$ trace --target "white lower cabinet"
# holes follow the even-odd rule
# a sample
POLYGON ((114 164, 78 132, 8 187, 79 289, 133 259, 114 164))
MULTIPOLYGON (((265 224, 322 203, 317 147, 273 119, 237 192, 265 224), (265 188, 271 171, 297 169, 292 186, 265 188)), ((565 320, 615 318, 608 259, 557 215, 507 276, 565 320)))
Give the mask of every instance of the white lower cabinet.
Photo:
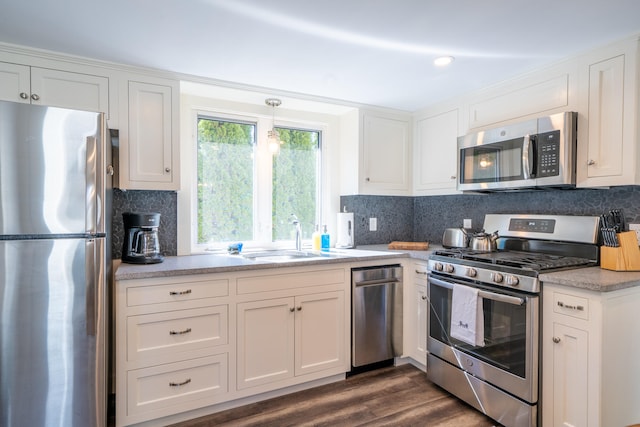
POLYGON ((238 389, 242 389, 281 381, 292 377, 334 368, 344 368, 346 358, 345 345, 345 312, 344 291, 324 293, 255 301, 238 304, 237 312, 238 356, 238 389))
POLYGON ((118 281, 116 288, 116 426, 130 425, 216 404, 227 400, 229 389, 229 365, 232 354, 229 339, 229 280, 218 275, 196 275, 183 277, 118 281))
POLYGON ((407 324, 404 329, 407 338, 406 342, 407 348, 406 355, 418 362, 422 367, 426 366, 426 361, 427 349, 426 351, 428 316, 427 281, 427 262, 413 262, 413 275, 407 275, 409 282, 405 284, 405 289, 409 292, 405 300, 408 305, 404 312, 407 313, 406 318, 407 324))
POLYGON ((280 389, 339 380, 350 368, 349 360, 350 264, 343 266, 324 266, 259 269, 227 273, 190 275, 117 281, 115 289, 116 403, 116 427, 144 424, 161 426, 219 411, 246 402, 240 399, 264 399, 268 392, 280 393, 280 389))
POLYGON ((153 418, 162 413, 166 413, 166 407, 179 405, 182 410, 191 409, 216 403, 216 398, 227 393, 228 389, 228 357, 226 353, 212 356, 193 359, 128 371, 127 376, 127 411, 129 415, 145 414, 153 411, 153 418))
POLYGON ((640 376, 640 343, 636 329, 638 308, 640 304, 640 287, 603 293, 545 283, 543 287, 542 375, 542 425, 552 427, 578 426, 589 427, 626 426, 640 422, 640 384, 638 380, 640 376))

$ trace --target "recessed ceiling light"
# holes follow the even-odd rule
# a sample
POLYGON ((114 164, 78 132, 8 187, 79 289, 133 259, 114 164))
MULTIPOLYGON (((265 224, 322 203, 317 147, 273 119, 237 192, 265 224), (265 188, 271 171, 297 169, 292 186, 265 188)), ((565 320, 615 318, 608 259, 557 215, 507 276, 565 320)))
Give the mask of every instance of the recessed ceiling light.
POLYGON ((434 64, 437 66, 444 66, 448 65, 454 61, 454 57, 450 56, 441 56, 443 57, 439 57, 434 60, 434 64))

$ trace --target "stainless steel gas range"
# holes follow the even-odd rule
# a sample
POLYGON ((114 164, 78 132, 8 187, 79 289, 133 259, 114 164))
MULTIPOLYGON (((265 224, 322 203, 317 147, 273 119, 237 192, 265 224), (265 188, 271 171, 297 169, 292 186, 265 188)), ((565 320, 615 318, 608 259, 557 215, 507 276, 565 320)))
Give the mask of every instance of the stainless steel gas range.
POLYGON ((597 265, 599 257, 598 237, 599 216, 516 215, 490 214, 485 216, 484 229, 488 232, 498 231, 497 250, 486 252, 463 249, 447 249, 435 252, 428 261, 428 283, 429 317, 427 344, 427 375, 432 381, 505 426, 537 426, 539 421, 540 359, 541 303, 539 273, 597 265))

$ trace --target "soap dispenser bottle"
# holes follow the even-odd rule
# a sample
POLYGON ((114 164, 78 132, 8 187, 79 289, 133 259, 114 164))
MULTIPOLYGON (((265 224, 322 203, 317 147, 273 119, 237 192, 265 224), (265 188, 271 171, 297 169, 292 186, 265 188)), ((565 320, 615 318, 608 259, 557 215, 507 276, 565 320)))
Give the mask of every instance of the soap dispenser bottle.
POLYGON ((321 249, 321 234, 319 230, 319 226, 317 225, 316 224, 315 229, 315 230, 312 234, 312 250, 315 251, 320 251, 321 249))
POLYGON ((328 233, 327 229, 327 225, 323 225, 323 232, 321 235, 321 250, 324 251, 329 251, 330 249, 330 236, 328 233))

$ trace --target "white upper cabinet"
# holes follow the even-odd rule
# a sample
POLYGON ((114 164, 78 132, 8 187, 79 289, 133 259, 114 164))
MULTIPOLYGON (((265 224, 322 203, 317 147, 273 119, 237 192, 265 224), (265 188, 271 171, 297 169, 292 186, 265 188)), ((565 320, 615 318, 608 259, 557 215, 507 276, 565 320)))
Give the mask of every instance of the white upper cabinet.
POLYGON ((409 195, 411 190, 410 143, 410 118, 387 115, 377 113, 363 112, 362 117, 360 158, 359 189, 359 194, 384 195, 409 195))
POLYGON ((10 101, 98 112, 109 113, 109 81, 107 77, 15 64, 0 62, 0 99, 10 101))
POLYGON ((640 158, 638 124, 638 87, 639 83, 638 56, 638 39, 620 44, 588 57, 586 62, 581 68, 581 109, 584 113, 578 121, 577 186, 584 187, 627 185, 636 185, 640 183, 640 158))
POLYGON ((180 185, 179 160, 179 85, 177 81, 156 79, 150 80, 136 79, 121 83, 122 88, 127 92, 121 94, 121 103, 126 101, 126 105, 121 105, 120 112, 126 112, 126 119, 121 120, 122 124, 120 131, 120 167, 117 187, 124 189, 157 190, 178 190, 180 185))
POLYGON ((458 109, 445 112, 417 120, 415 126, 415 135, 414 178, 414 195, 435 194, 451 194, 456 193, 457 171, 457 152, 458 118, 459 114, 458 109))

